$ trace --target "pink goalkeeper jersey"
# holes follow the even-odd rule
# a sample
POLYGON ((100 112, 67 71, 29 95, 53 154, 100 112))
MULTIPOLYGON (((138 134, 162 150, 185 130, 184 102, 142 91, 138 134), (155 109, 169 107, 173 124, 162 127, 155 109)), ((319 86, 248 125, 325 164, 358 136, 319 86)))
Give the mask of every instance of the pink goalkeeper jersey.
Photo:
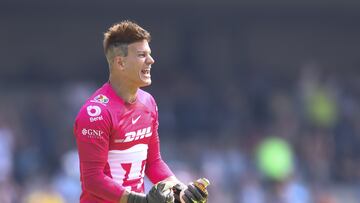
POLYGON ((75 121, 74 130, 79 152, 82 189, 82 193, 80 199, 80 203, 102 203, 119 202, 121 196, 125 190, 140 192, 144 192, 144 183, 143 179, 145 174, 154 183, 158 182, 174 174, 171 171, 161 158, 159 146, 158 127, 158 115, 156 103, 151 95, 144 91, 139 89, 137 93, 137 101, 133 104, 127 104, 117 95, 109 83, 106 83, 92 95, 81 109, 75 121))

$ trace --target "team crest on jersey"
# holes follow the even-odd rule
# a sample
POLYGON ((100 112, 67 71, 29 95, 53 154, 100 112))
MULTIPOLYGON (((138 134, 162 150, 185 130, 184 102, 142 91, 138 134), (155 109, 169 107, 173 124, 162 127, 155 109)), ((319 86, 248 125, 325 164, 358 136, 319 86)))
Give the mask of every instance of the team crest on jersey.
POLYGON ((106 96, 102 94, 98 94, 100 95, 95 96, 93 100, 90 101, 92 102, 104 104, 107 104, 109 102, 109 98, 106 96))

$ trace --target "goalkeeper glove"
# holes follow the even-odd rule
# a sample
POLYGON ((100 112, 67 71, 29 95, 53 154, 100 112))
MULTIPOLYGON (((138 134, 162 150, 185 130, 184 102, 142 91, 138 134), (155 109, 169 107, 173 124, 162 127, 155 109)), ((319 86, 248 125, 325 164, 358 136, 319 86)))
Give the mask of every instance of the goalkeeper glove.
POLYGON ((139 193, 131 192, 129 194, 128 199, 128 203, 173 203, 174 201, 173 190, 172 192, 171 187, 173 185, 168 185, 168 183, 166 182, 159 182, 158 184, 154 185, 148 193, 147 195, 139 193))
POLYGON ((194 183, 192 182, 187 186, 179 184, 175 185, 173 188, 175 200, 175 203, 205 203, 207 202, 208 192, 206 188, 210 183, 206 178, 197 179, 194 183))

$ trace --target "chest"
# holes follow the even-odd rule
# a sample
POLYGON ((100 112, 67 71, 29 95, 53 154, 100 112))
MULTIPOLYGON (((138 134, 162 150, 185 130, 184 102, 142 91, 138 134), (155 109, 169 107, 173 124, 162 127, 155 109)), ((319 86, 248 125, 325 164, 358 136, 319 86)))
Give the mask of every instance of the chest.
POLYGON ((152 112, 147 108, 141 107, 136 108, 128 109, 118 109, 113 112, 112 118, 113 123, 113 127, 110 139, 110 149, 126 149, 138 144, 147 144, 152 136, 156 122, 156 118, 153 112, 152 112))

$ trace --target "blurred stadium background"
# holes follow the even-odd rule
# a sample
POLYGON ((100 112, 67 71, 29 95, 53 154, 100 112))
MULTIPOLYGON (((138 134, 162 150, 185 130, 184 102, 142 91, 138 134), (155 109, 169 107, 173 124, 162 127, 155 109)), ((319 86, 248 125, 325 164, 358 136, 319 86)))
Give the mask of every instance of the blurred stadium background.
POLYGON ((360 201, 360 2, 353 0, 313 0, 293 1, 273 0, 171 1, 160 0, 123 2, 119 1, 89 1, 1 0, 0 5, 0 52, 1 56, 0 79, 0 203, 77 203, 80 190, 76 147, 72 132, 73 121, 81 105, 90 94, 107 80, 107 65, 102 50, 102 34, 111 24, 124 19, 133 19, 152 33, 153 39, 151 46, 156 62, 152 68, 153 85, 148 89, 158 101, 160 114, 160 133, 163 157, 182 180, 186 182, 204 176, 212 181, 210 203, 352 203, 360 201))

